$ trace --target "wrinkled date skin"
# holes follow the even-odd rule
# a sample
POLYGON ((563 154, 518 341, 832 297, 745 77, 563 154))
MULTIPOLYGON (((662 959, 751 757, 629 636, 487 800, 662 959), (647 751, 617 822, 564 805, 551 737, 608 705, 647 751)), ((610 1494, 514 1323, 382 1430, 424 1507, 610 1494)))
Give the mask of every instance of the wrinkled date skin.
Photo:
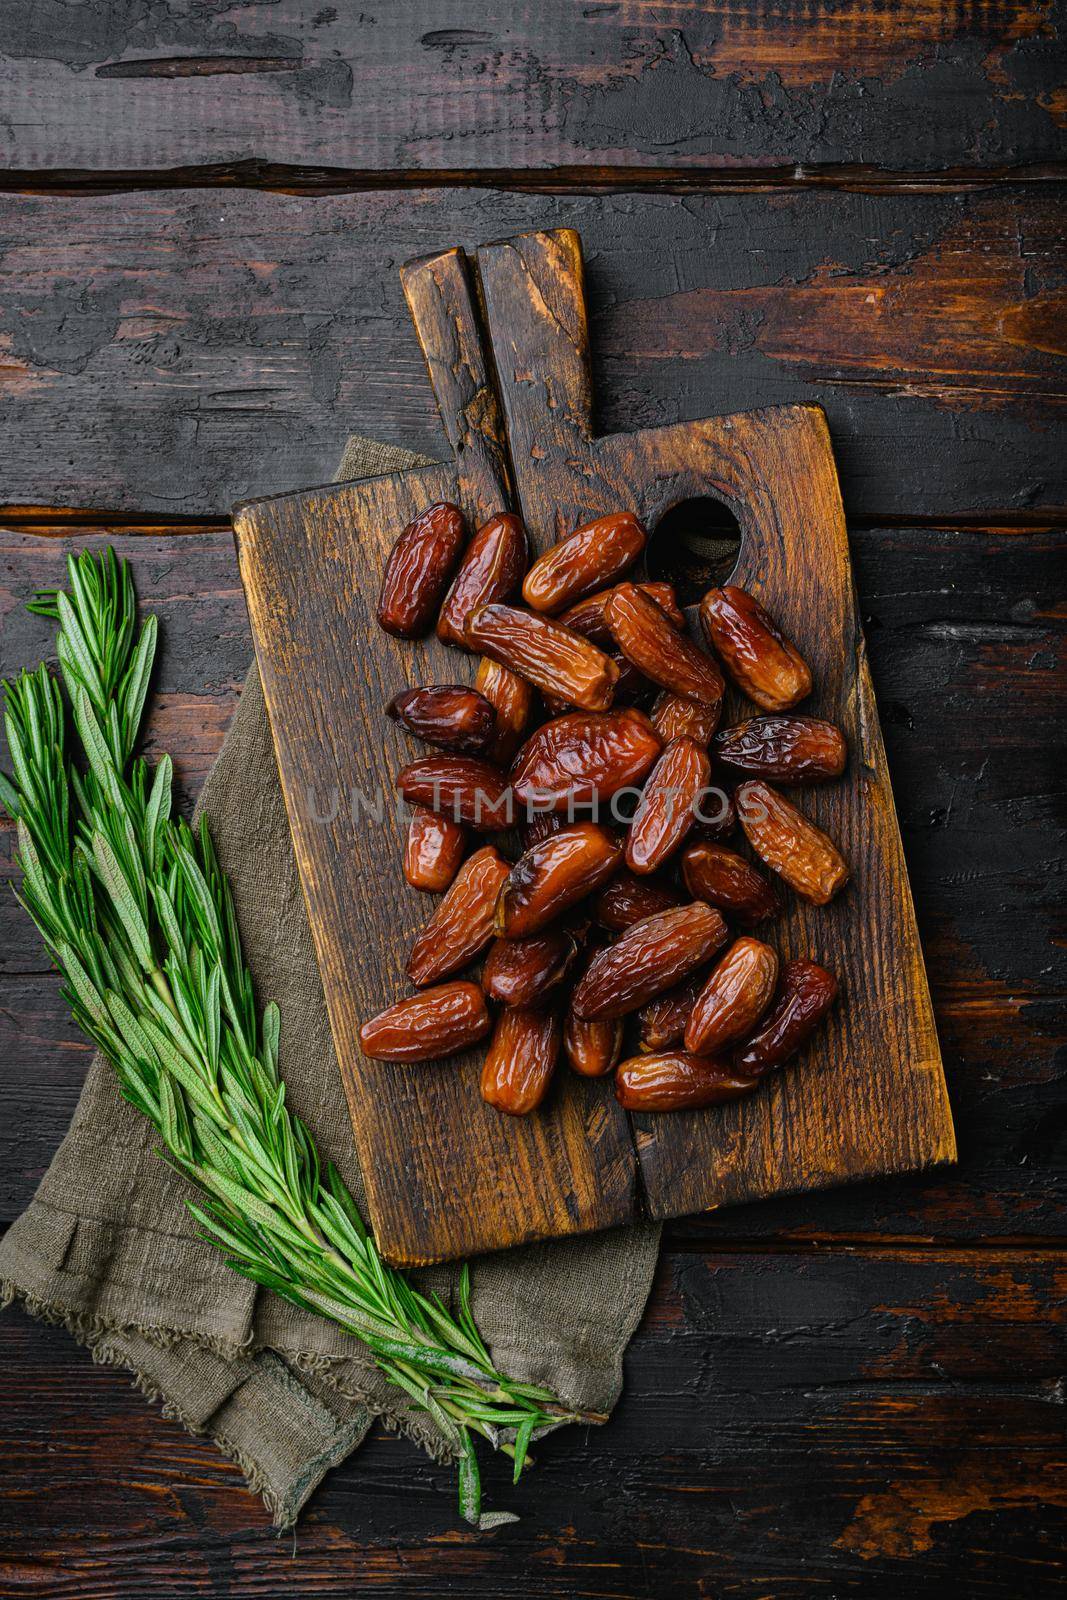
POLYGON ((734 942, 719 961, 694 1002, 684 1033, 685 1049, 696 1054, 716 1054, 750 1034, 772 1001, 778 977, 778 956, 771 947, 753 938, 743 937, 734 942))
POLYGON ((536 1005, 559 984, 573 965, 579 950, 578 942, 569 930, 551 928, 542 934, 523 939, 496 939, 487 956, 482 975, 483 990, 488 998, 502 1005, 530 1007, 536 1005))
POLYGON ((604 829, 593 823, 578 823, 564 828, 526 851, 512 868, 496 906, 496 932, 508 939, 526 938, 537 933, 574 904, 600 887, 615 872, 621 857, 621 848, 604 829))
POLYGON ((657 732, 666 744, 678 737, 687 737, 706 748, 711 740, 718 722, 719 708, 701 701, 663 691, 658 697, 652 709, 651 718, 657 732))
POLYGON ((416 807, 411 815, 404 853, 403 870, 405 878, 410 886, 422 892, 442 893, 453 880, 466 852, 467 832, 462 826, 423 807, 416 807))
POLYGON ((644 529, 633 514, 627 512, 599 518, 583 525, 543 554, 528 571, 522 587, 523 598, 530 607, 541 612, 556 612, 609 583, 631 565, 644 549, 646 538, 644 529))
POLYGON ((648 1002, 638 1011, 638 1023, 640 1047, 643 1052, 657 1052, 681 1042, 694 1004, 702 986, 701 978, 697 977, 687 981, 648 1002))
POLYGON ((657 995, 673 987, 709 959, 727 938, 726 924, 715 909, 698 901, 648 918, 625 931, 616 942, 596 956, 575 991, 571 1002, 577 1015, 592 1020, 621 1016, 638 1009, 657 995))
POLYGON ((395 637, 419 638, 429 631, 442 596, 462 552, 465 538, 465 526, 462 514, 456 505, 440 501, 409 523, 395 542, 386 564, 378 602, 377 615, 380 626, 395 637))
POLYGON ((693 896, 725 911, 747 928, 763 920, 777 916, 780 910, 779 896, 773 885, 764 878, 760 872, 738 853, 713 841, 699 840, 687 846, 682 857, 682 871, 687 888, 693 896))
POLYGON ((496 901, 509 872, 509 865, 492 846, 485 846, 473 854, 461 869, 428 923, 413 945, 407 967, 408 978, 418 987, 435 983, 467 966, 489 943, 493 936, 496 901))
POLYGON ((474 687, 493 706, 495 713, 495 731, 484 752, 485 757, 497 766, 506 767, 511 761, 526 729, 533 705, 534 691, 527 681, 490 658, 481 657, 474 687))
POLYGON ((735 684, 763 710, 778 712, 789 710, 811 692, 812 675, 802 656, 761 605, 745 590, 732 586, 709 590, 700 604, 700 617, 709 644, 717 653, 735 684))
POLYGON ((465 631, 467 620, 480 605, 513 598, 518 592, 529 561, 529 547, 525 529, 520 517, 504 512, 492 517, 478 529, 468 546, 441 608, 436 629, 437 635, 442 641, 465 649, 469 647, 465 631))
POLYGON ((810 1036, 835 1001, 838 991, 837 981, 831 972, 816 963, 804 960, 794 960, 783 963, 776 997, 760 1026, 735 1052, 732 1062, 739 1072, 758 1078, 786 1063, 810 1036))
POLYGON ((631 582, 618 585, 606 606, 606 616, 612 635, 623 655, 642 673, 654 683, 674 694, 703 701, 714 713, 716 723, 721 712, 724 682, 716 662, 674 627, 657 604, 631 582))
POLYGON ((609 798, 620 789, 640 783, 660 755, 660 741, 647 717, 637 710, 625 709, 596 714, 578 712, 564 715, 538 729, 520 749, 508 778, 518 801, 531 808, 558 810, 590 805, 609 798))
POLYGON ((712 784, 702 800, 698 818, 694 826, 693 837, 708 841, 720 841, 727 838, 736 831, 738 824, 737 812, 733 796, 726 790, 715 783, 715 777, 713 773, 712 784))
POLYGON ((834 724, 818 718, 771 715, 746 721, 721 731, 715 739, 715 754, 722 763, 735 771, 794 784, 809 784, 835 779, 843 773, 847 758, 847 746, 843 735, 834 724))
POLYGON ((729 1064, 677 1050, 635 1056, 619 1065, 616 1075, 616 1098, 624 1109, 637 1112, 654 1112, 701 1108, 730 1101, 752 1092, 756 1087, 755 1080, 737 1073, 729 1064))
POLYGON ((517 1116, 529 1114, 539 1106, 545 1096, 559 1057, 562 1031, 560 1017, 551 1011, 517 1007, 505 1009, 498 1018, 484 1064, 481 1080, 481 1098, 500 1111, 517 1116))
POLYGON ((604 711, 611 705, 619 671, 608 655, 579 635, 543 615, 500 604, 486 604, 474 612, 467 624, 467 640, 474 647, 522 677, 547 694, 589 711, 604 711))
POLYGON ((360 1030, 360 1043, 364 1056, 377 1060, 406 1062, 431 1061, 460 1053, 486 1036, 490 1027, 490 1020, 481 988, 472 982, 453 981, 400 1000, 363 1025, 360 1030))
POLYGON ((420 805, 484 833, 498 831, 512 824, 514 810, 513 797, 503 774, 489 763, 475 757, 443 755, 421 759, 405 766, 398 775, 397 784, 402 797, 410 804, 420 805))
POLYGON ((490 702, 478 691, 460 686, 436 685, 409 689, 395 696, 386 707, 387 715, 423 741, 456 754, 477 754, 487 747, 495 730, 496 714, 490 702))
POLYGON ((848 865, 829 837, 777 791, 758 780, 750 780, 737 789, 737 805, 742 828, 753 849, 799 896, 815 905, 826 905, 846 884, 850 875, 848 865))
POLYGON ((693 823, 695 810, 710 780, 710 760, 705 750, 691 739, 683 737, 671 742, 664 750, 649 775, 637 813, 630 827, 625 850, 626 865, 635 873, 644 874, 656 871, 681 844, 693 823))
MULTIPOLYGON (((558 618, 564 624, 599 645, 612 645, 613 639, 606 615, 606 608, 614 592, 614 586, 582 599, 558 618)), ((677 601, 674 586, 666 582, 640 582, 637 587, 657 604, 675 628, 681 631, 685 626, 685 617, 677 601)))
POLYGON ((528 849, 553 835, 566 825, 565 819, 554 812, 538 811, 522 819, 521 827, 523 850, 528 849))
POLYGON ((600 926, 610 931, 622 932, 636 923, 661 912, 680 906, 683 902, 683 897, 666 883, 636 876, 627 869, 619 871, 591 902, 593 916, 600 926))

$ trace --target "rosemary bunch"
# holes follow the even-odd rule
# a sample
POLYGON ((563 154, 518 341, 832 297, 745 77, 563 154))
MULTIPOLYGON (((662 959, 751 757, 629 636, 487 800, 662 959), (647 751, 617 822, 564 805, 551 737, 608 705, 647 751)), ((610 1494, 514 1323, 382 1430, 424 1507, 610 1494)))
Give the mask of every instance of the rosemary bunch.
POLYGON ((123 1095, 159 1131, 165 1159, 200 1189, 201 1203, 187 1202, 203 1233, 240 1274, 341 1326, 367 1344, 382 1372, 432 1418, 459 1458, 459 1507, 467 1521, 489 1527, 507 1514, 481 1514, 476 1434, 513 1457, 516 1481, 539 1430, 575 1417, 543 1390, 499 1374, 471 1316, 468 1269, 462 1268, 455 1316, 383 1262, 335 1166, 320 1162, 310 1131, 288 1108, 278 1068, 279 1012, 269 1003, 259 1018, 239 938, 231 893, 203 822, 197 832, 172 817, 172 761, 164 755, 152 771, 135 752, 158 636, 154 615, 138 628, 131 575, 110 549, 98 560, 89 553, 68 557, 69 592, 42 592, 29 608, 58 622, 57 655, 80 753, 76 763, 67 753, 68 712, 59 684, 43 664, 2 685, 13 778, 0 774, 0 802, 17 821, 21 898, 59 971, 74 1019, 113 1065, 123 1095))

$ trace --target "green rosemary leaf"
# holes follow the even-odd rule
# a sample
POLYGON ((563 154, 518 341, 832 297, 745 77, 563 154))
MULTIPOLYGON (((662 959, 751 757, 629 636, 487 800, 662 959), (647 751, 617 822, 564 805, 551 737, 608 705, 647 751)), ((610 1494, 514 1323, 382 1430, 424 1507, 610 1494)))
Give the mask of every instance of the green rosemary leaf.
POLYGON ((148 871, 154 874, 161 861, 160 836, 162 827, 169 818, 171 810, 173 765, 169 755, 164 754, 156 766, 145 811, 144 840, 148 871))
POLYGON ((527 1455, 535 1425, 535 1418, 528 1414, 520 1423, 516 1431, 514 1454, 513 1483, 518 1483, 527 1459, 527 1455))
POLYGON ((280 1033, 280 1012, 276 1003, 270 1001, 264 1009, 261 1028, 264 1063, 272 1077, 276 1077, 278 1069, 280 1033))
POLYGON ((124 723, 125 747, 126 755, 131 751, 136 740, 142 716, 155 654, 157 637, 157 618, 151 614, 144 623, 136 650, 128 671, 123 692, 122 719, 124 723))
POLYGON ((102 833, 98 832, 93 835, 92 846, 93 857, 98 875, 110 898, 111 903, 137 958, 146 972, 151 971, 155 965, 148 928, 142 916, 134 895, 120 867, 111 844, 102 833))
POLYGON ((459 1507, 461 1515, 466 1522, 478 1526, 481 1513, 481 1487, 479 1470, 473 1444, 468 1434, 463 1434, 463 1453, 459 1462, 459 1507))
POLYGON ((105 703, 105 697, 94 656, 82 628, 81 622, 66 594, 61 591, 57 594, 57 610, 62 629, 61 639, 69 653, 79 681, 98 710, 103 710, 105 703))
POLYGON ((0 804, 12 819, 18 819, 21 813, 21 802, 19 792, 12 780, 0 770, 0 804))

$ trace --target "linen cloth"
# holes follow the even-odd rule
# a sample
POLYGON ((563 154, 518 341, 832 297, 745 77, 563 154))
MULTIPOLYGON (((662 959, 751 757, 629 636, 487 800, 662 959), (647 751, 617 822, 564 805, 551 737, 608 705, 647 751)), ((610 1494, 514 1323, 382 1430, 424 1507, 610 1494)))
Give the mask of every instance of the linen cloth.
MULTIPOLYGON (((33 1315, 65 1325, 99 1362, 127 1369, 137 1385, 194 1434, 206 1435, 238 1463, 281 1527, 289 1526, 326 1472, 360 1445, 375 1418, 406 1433, 438 1460, 452 1452, 429 1418, 383 1378, 363 1345, 339 1329, 240 1278, 202 1239, 183 1203, 191 1188, 158 1158, 154 1130, 119 1096, 109 1064, 94 1057, 71 1126, 29 1206, 0 1242, 0 1297, 19 1300, 33 1315)), ((282 798, 258 672, 253 663, 228 734, 196 807, 208 820, 221 863, 231 877, 246 956, 261 1004, 274 998, 282 1017, 280 1060, 289 1105, 306 1121, 323 1155, 335 1161, 364 1211, 364 1196, 282 798)), ((472 1264, 473 1310, 497 1365, 516 1379, 541 1384, 579 1408, 608 1413, 621 1393, 623 1353, 644 1308, 658 1252, 659 1227, 641 1222, 626 1228, 484 1256, 472 1264)), ((352 480, 428 463, 426 458, 354 436, 348 442, 337 477, 352 480)), ((458 1268, 439 1266, 414 1275, 449 1302, 458 1268)))

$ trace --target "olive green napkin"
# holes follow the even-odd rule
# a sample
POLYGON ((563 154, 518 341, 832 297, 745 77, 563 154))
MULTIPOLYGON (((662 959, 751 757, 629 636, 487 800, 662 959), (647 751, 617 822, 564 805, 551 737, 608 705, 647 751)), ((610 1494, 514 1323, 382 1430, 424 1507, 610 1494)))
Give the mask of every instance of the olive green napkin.
MULTIPOLYGON (((120 1099, 107 1063, 94 1058, 71 1127, 30 1205, 0 1242, 0 1292, 5 1303, 16 1298, 34 1315, 65 1325, 98 1361, 130 1370, 137 1385, 194 1433, 206 1435, 238 1463, 281 1527, 289 1525, 325 1472, 359 1445, 376 1417, 409 1434, 437 1459, 451 1452, 430 1421, 382 1378, 363 1346, 340 1330, 241 1279, 197 1234, 182 1201, 189 1188, 157 1157, 151 1126, 120 1099)), ((276 999, 282 1015, 281 1063, 290 1105, 310 1126, 324 1155, 335 1160, 359 1201, 363 1193, 279 784, 258 672, 251 667, 229 732, 199 801, 233 885, 246 953, 261 1001, 276 999)), ((546 1386, 577 1407, 608 1412, 620 1393, 623 1353, 645 1303, 658 1250, 658 1227, 642 1224, 606 1233, 481 1257, 472 1270, 474 1312, 498 1366, 516 1378, 546 1386)), ((425 462, 406 452, 355 437, 346 446, 338 477, 364 478, 425 462)), ((456 1269, 443 1266, 417 1275, 449 1299, 456 1269)))

